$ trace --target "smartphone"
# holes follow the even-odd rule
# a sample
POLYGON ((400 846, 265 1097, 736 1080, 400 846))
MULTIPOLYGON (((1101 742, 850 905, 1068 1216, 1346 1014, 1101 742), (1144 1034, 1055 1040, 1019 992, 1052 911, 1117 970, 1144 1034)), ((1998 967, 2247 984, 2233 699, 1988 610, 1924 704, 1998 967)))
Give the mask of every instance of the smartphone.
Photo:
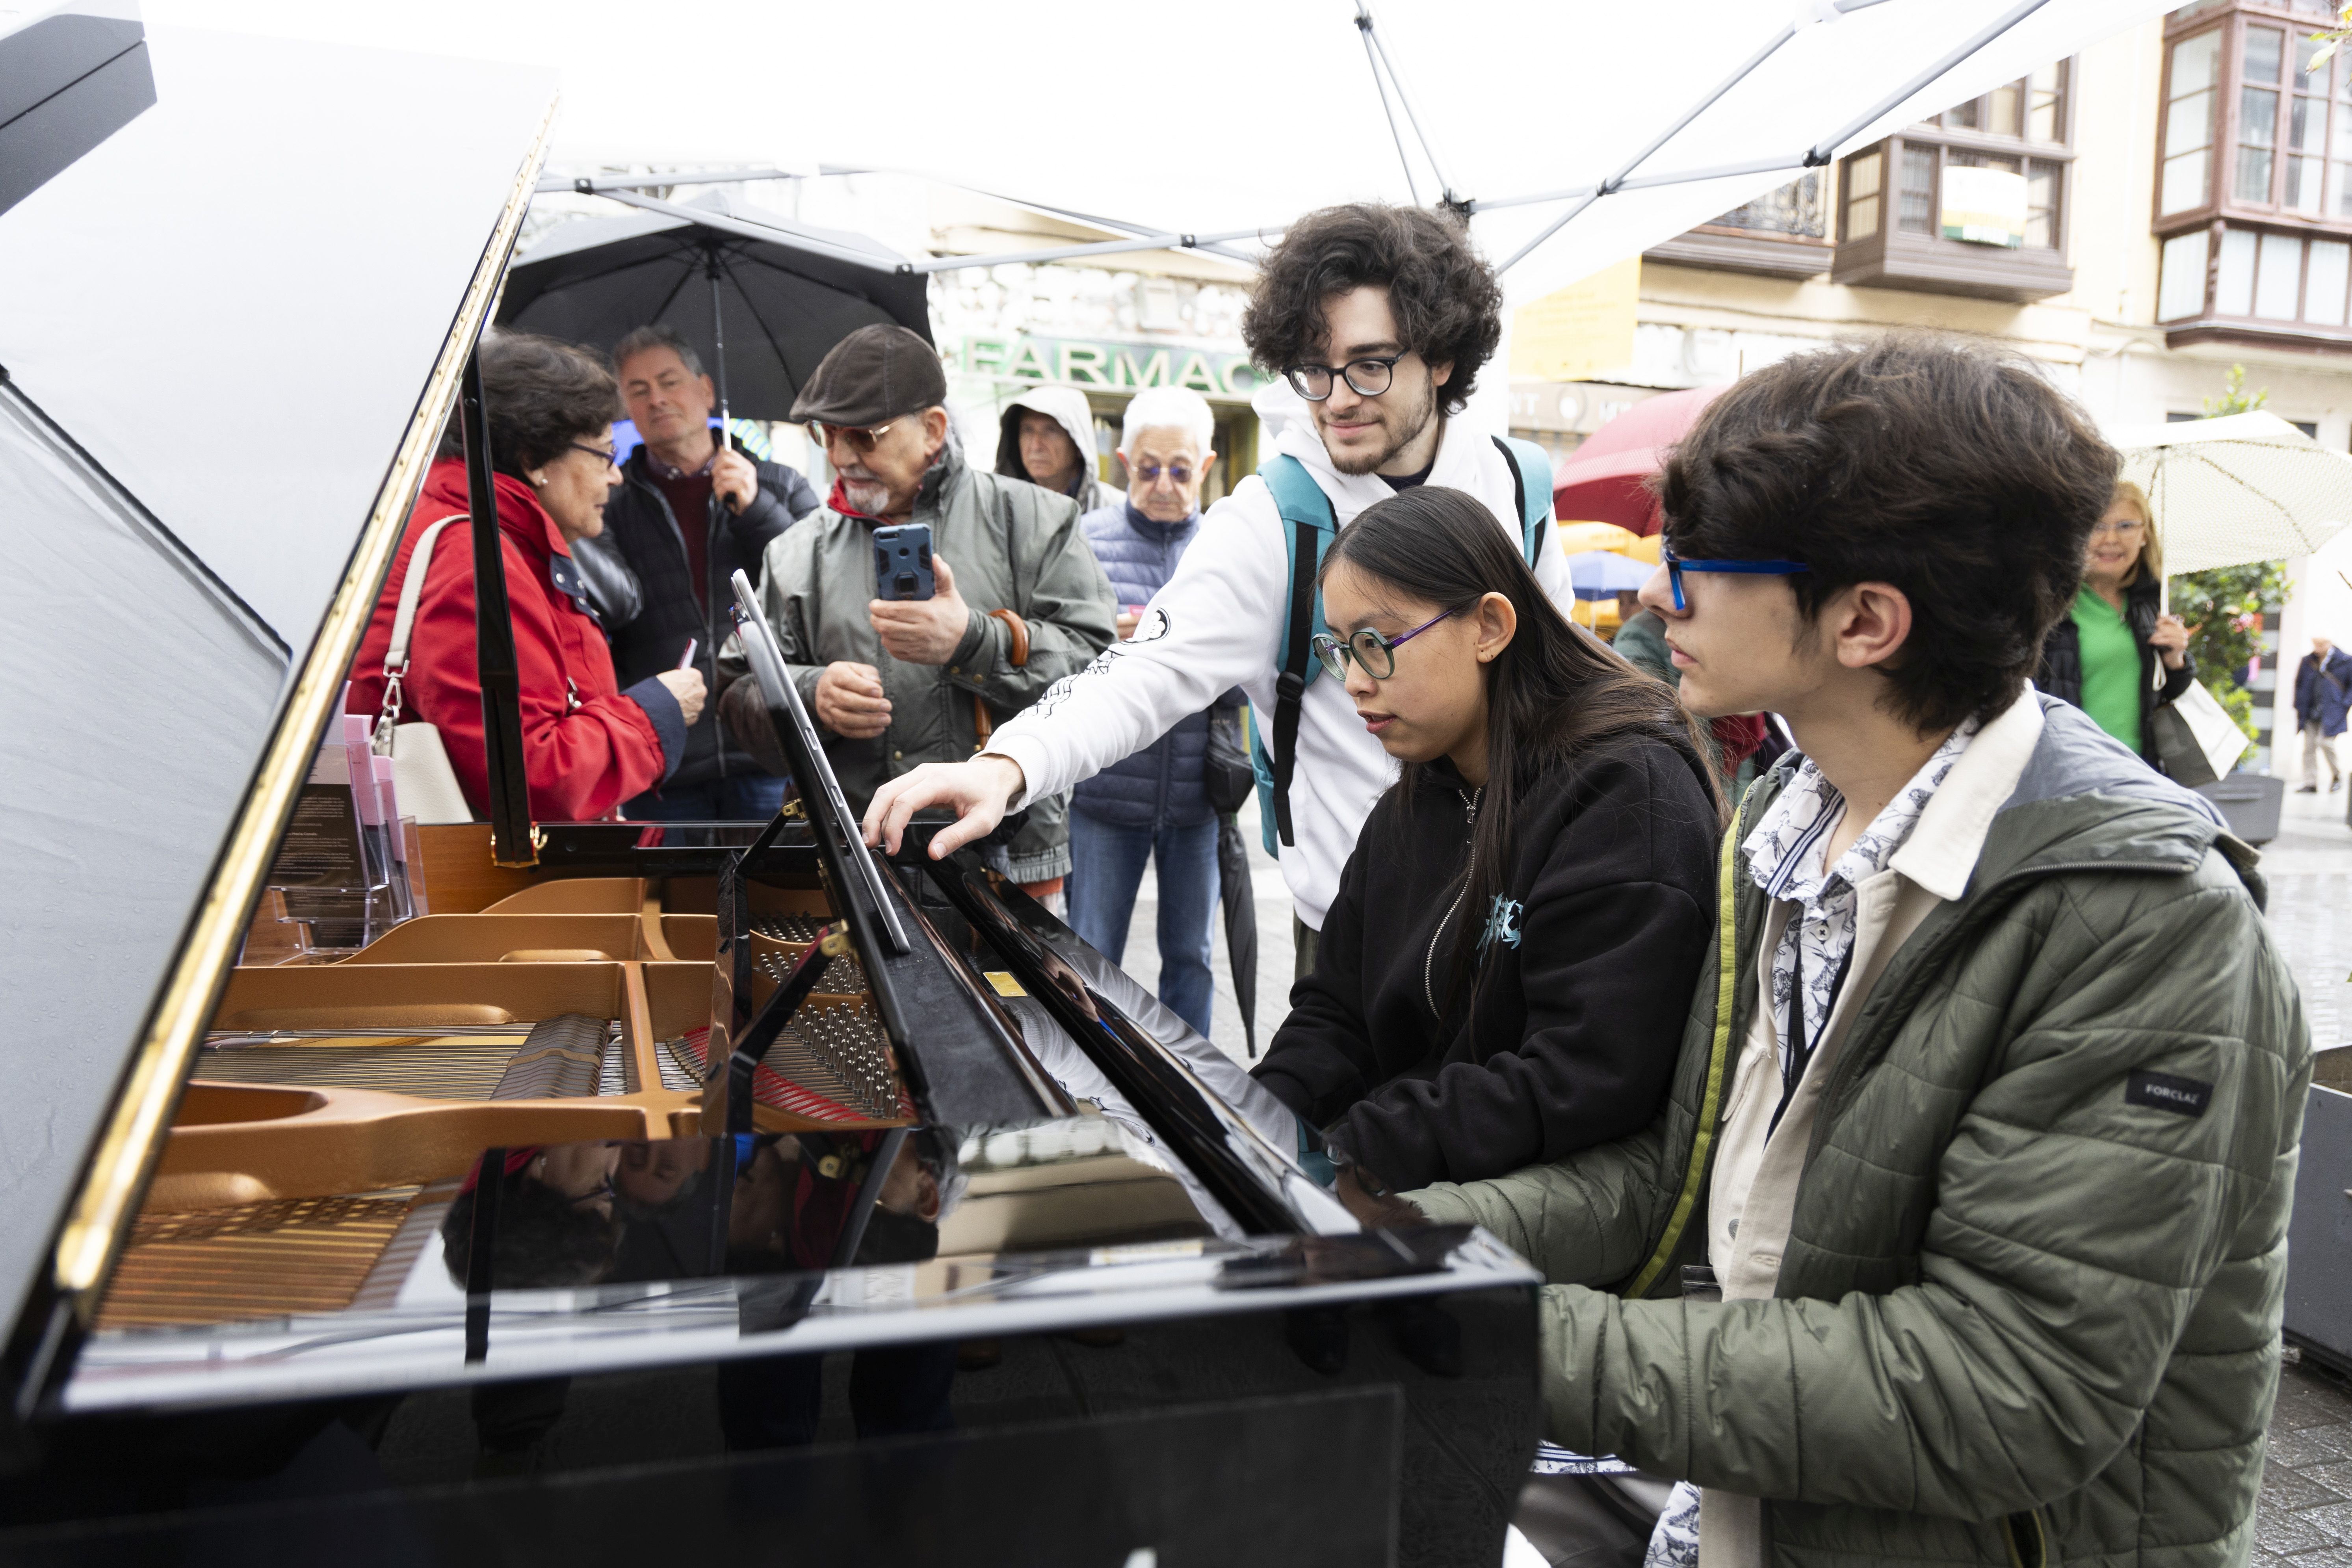
POLYGON ((928 524, 912 523, 877 528, 873 533, 877 598, 887 601, 917 601, 933 598, 935 592, 930 529, 928 524))

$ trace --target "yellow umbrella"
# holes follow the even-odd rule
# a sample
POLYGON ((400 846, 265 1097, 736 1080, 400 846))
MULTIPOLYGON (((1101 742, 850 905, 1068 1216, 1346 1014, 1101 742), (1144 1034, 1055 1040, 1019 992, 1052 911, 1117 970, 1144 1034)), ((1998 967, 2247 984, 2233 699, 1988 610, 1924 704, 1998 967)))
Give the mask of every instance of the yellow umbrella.
POLYGON ((1623 553, 1641 542, 1641 537, 1631 531, 1612 523, 1598 521, 1562 521, 1559 524, 1559 542, 1568 554, 1596 551, 1623 553))

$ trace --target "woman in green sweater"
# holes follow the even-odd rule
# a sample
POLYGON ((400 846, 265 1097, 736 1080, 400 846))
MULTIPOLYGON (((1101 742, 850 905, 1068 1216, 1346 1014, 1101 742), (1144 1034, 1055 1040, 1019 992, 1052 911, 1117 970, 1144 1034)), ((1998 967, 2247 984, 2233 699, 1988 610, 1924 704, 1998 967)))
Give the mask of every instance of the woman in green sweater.
POLYGON ((2152 731, 2154 711, 2182 695, 2197 674, 2187 650, 2188 631, 2180 617, 2159 613, 2163 563, 2146 496, 2136 484, 2119 482, 2110 505, 2092 534, 2082 583, 2069 616, 2059 621, 2045 639, 2036 684, 2041 689, 2083 709, 2103 730, 2161 771, 2152 731))

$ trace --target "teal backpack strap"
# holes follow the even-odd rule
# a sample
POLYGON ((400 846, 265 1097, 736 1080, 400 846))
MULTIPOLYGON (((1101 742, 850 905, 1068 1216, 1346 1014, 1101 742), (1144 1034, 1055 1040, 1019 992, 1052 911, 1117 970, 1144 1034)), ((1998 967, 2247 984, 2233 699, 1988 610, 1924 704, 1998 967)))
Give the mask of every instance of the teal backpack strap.
POLYGON ((1257 780, 1265 847, 1278 856, 1278 845, 1295 845, 1289 800, 1304 691, 1320 668, 1311 653, 1311 638, 1324 629, 1321 595, 1316 579, 1322 560, 1335 537, 1338 522, 1329 501, 1311 475, 1295 458, 1276 453, 1258 469, 1273 496, 1283 523, 1287 560, 1286 615, 1280 646, 1271 752, 1254 727, 1252 756, 1257 780))
POLYGON ((1517 437, 1495 437, 1493 441, 1513 473, 1517 508, 1522 528, 1524 553, 1531 569, 1539 558, 1552 511, 1552 472, 1548 452, 1538 444, 1517 437))

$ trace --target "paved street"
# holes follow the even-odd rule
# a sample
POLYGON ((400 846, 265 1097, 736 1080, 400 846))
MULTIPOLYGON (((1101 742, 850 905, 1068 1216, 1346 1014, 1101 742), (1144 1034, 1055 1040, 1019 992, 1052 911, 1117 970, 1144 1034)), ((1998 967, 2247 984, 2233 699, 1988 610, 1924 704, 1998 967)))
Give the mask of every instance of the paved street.
MULTIPOLYGON (((2271 1445, 2257 1521, 2255 1563, 2294 1563, 2300 1568, 2352 1568, 2352 1392, 2325 1373, 2308 1367, 2286 1369, 2271 1428, 2271 1445)), ((2280 837, 2265 848, 2263 868, 2270 886, 2269 911, 2276 937, 2304 991, 2315 1049, 2346 1044, 2347 974, 2352 961, 2343 937, 2352 935, 2352 921, 2345 913, 2352 895, 2352 829, 2345 826, 2345 795, 2289 795, 2280 837)))
POLYGON ((2347 973, 2352 970, 2352 829, 2346 826, 2344 794, 2307 795, 2289 794, 2280 837, 2265 848, 2262 868, 2270 887, 2270 914, 2278 942, 2303 986, 2315 1049, 2325 1049, 2346 1043, 2347 973))

